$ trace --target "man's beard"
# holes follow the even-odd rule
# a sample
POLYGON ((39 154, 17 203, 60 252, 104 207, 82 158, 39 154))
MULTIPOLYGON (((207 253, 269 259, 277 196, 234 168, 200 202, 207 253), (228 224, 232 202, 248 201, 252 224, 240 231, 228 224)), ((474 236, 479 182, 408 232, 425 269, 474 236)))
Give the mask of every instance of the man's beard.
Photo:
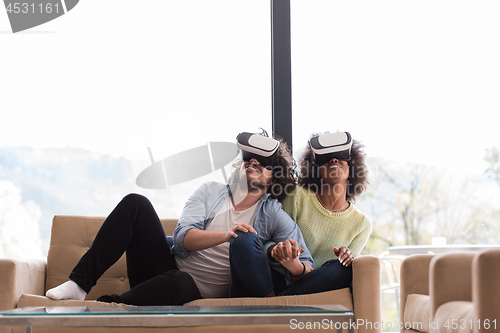
POLYGON ((267 187, 271 184, 267 181, 259 180, 252 180, 248 178, 247 179, 247 183, 248 191, 250 192, 254 192, 267 189, 267 187))
POLYGON ((271 182, 271 178, 267 180, 256 179, 252 179, 246 175, 246 170, 244 169, 239 171, 236 175, 235 180, 241 190, 248 192, 256 192, 265 189, 269 186, 271 182))

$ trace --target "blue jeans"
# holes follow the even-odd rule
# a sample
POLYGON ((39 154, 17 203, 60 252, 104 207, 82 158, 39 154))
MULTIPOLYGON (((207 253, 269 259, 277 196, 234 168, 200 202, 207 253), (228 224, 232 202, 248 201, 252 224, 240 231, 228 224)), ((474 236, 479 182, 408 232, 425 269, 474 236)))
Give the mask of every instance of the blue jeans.
POLYGON ((230 259, 231 281, 229 297, 263 297, 274 291, 276 295, 295 295, 308 294, 329 291, 349 287, 352 281, 352 265, 345 267, 336 259, 324 263, 320 268, 315 270, 302 278, 292 285, 287 288, 285 277, 278 272, 270 268, 267 256, 263 249, 263 245, 255 234, 249 232, 245 233, 237 231, 238 237, 231 240, 230 245, 230 259))
POLYGON ((314 270, 310 273, 303 277, 294 284, 285 290, 282 294, 283 296, 290 295, 299 295, 323 292, 350 287, 352 280, 352 265, 345 267, 336 259, 333 259, 324 263, 320 268, 314 270))
POLYGON ((236 231, 238 238, 232 238, 230 242, 230 259, 231 281, 228 297, 263 297, 270 294, 274 289, 275 293, 280 292, 285 289, 286 283, 284 276, 270 268, 267 256, 263 249, 263 244, 256 235, 250 232, 245 233, 240 231, 236 231))

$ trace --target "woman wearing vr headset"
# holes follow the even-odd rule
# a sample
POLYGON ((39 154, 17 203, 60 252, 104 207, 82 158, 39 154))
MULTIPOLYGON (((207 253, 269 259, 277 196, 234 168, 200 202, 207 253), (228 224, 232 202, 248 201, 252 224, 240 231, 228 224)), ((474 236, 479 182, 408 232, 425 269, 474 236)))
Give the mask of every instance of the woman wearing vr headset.
POLYGON ((210 297, 272 296, 289 284, 300 279, 312 270, 314 264, 297 224, 282 209, 277 199, 285 196, 287 187, 290 191, 295 187, 296 173, 290 153, 285 143, 260 135, 243 132, 238 136, 237 143, 242 152, 243 159, 233 175, 234 184, 225 184, 210 182, 201 185, 188 200, 180 217, 173 236, 173 247, 168 241, 159 218, 148 199, 138 194, 127 195, 106 218, 89 249, 79 261, 69 276, 70 280, 47 291, 46 296, 55 299, 72 299, 83 300, 105 271, 125 253, 127 257, 127 272, 131 289, 120 295, 106 295, 99 297, 99 301, 143 305, 181 305, 196 299, 210 297), (271 240, 282 244, 293 252, 294 260, 283 264, 290 271, 285 278, 272 274, 268 260, 263 251, 263 244, 271 240))
MULTIPOLYGON (((349 287, 352 280, 352 264, 355 257, 359 255, 367 241, 371 231, 371 221, 354 206, 355 198, 365 190, 368 183, 367 170, 364 159, 363 145, 352 139, 348 132, 337 132, 320 135, 313 135, 299 163, 300 167, 299 186, 282 201, 283 208, 300 227, 309 250, 315 262, 316 269, 298 283, 285 291, 283 295, 294 295, 321 292, 349 287)), ((280 251, 273 248, 270 253, 281 262, 287 259, 280 251)))

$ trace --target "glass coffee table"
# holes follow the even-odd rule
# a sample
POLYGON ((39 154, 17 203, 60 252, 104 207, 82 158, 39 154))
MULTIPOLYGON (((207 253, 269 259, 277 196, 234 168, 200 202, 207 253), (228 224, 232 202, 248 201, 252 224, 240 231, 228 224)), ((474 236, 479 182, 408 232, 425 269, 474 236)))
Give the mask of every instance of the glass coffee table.
POLYGON ((320 306, 143 306, 75 307, 68 306, 60 307, 31 307, 0 311, 0 326, 26 326, 26 332, 31 333, 32 326, 65 327, 88 326, 94 327, 109 326, 117 327, 130 326, 156 327, 177 326, 207 326, 238 325, 288 325, 293 329, 306 329, 314 326, 315 328, 335 330, 339 333, 343 331, 352 333, 354 325, 354 314, 352 310, 340 305, 322 305, 320 306))

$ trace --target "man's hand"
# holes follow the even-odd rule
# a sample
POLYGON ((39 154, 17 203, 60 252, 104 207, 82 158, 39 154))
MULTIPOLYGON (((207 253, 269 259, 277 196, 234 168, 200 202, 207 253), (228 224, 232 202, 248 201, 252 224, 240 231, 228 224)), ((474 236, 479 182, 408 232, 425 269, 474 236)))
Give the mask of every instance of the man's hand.
POLYGON ((283 264, 288 261, 295 261, 305 250, 298 245, 297 241, 291 239, 284 242, 280 242, 274 246, 271 252, 271 256, 278 262, 283 264))
POLYGON ((339 248, 335 247, 334 248, 334 254, 337 256, 340 263, 347 267, 353 263, 354 257, 351 250, 345 246, 343 246, 339 248))
POLYGON ((295 282, 296 281, 311 272, 312 268, 310 264, 306 262, 307 263, 300 262, 299 257, 305 250, 299 246, 297 241, 291 239, 284 242, 280 242, 273 247, 271 251, 271 255, 273 259, 279 262, 293 275, 292 278, 295 282))
POLYGON ((228 242, 234 237, 234 238, 238 237, 235 232, 238 230, 245 232, 252 232, 257 234, 254 228, 247 224, 243 223, 235 223, 229 231, 202 230, 194 228, 187 231, 184 239, 183 244, 186 250, 191 251, 198 251, 218 245, 223 243, 228 242))
POLYGON ((225 239, 226 242, 230 242, 232 237, 233 238, 237 238, 238 237, 236 233, 235 232, 239 230, 240 231, 247 233, 247 232, 251 232, 257 235, 257 233, 255 229, 251 226, 247 224, 243 223, 235 223, 230 230, 226 232, 225 239))

